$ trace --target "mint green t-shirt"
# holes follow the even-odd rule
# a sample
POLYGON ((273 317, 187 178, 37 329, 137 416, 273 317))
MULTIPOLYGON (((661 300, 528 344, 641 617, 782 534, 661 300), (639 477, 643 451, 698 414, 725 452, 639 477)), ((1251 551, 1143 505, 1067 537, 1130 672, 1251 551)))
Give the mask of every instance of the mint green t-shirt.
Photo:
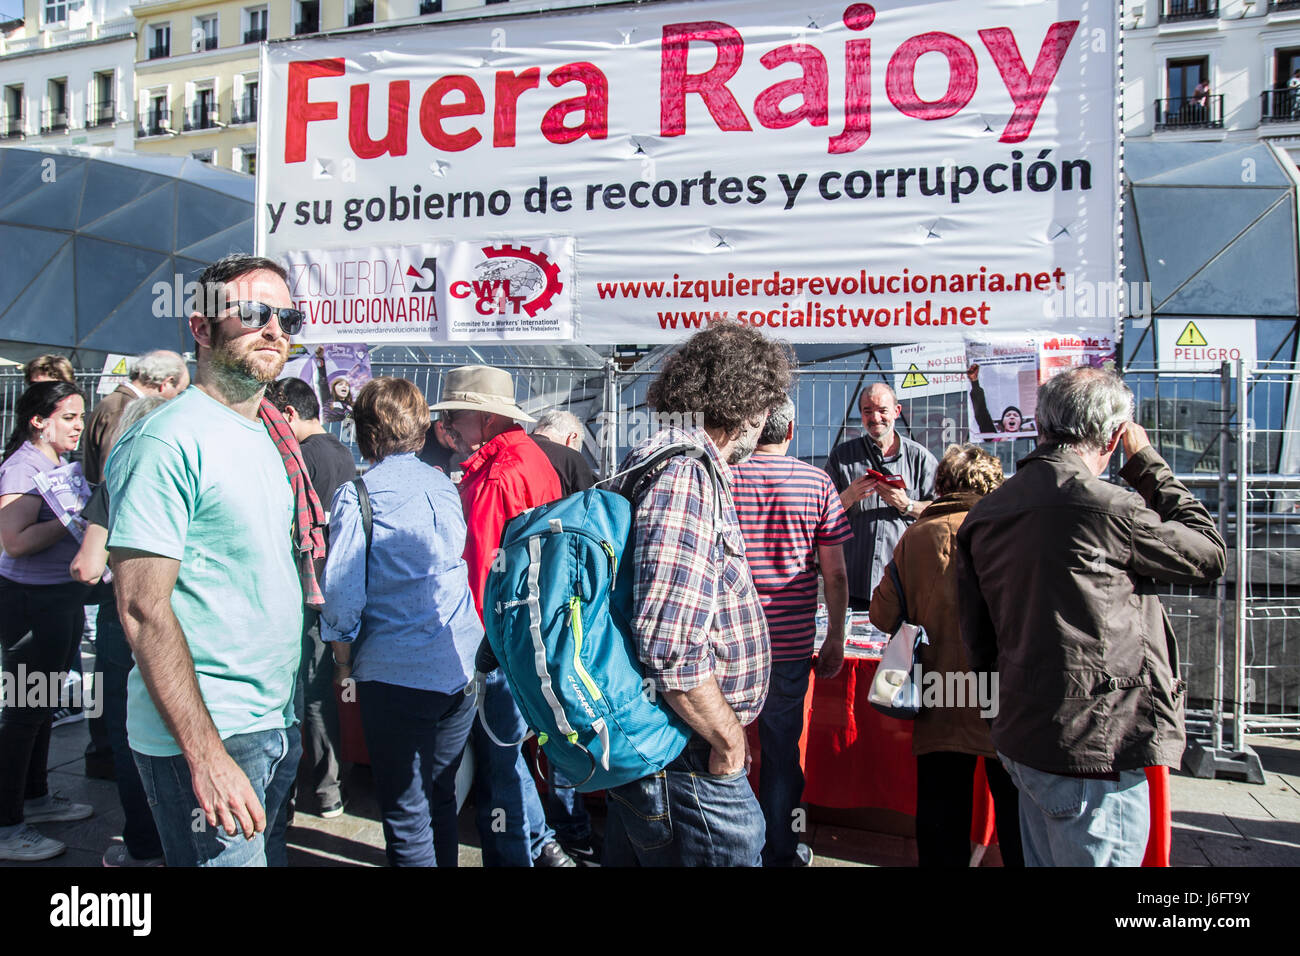
MULTIPOLYGON (((127 430, 114 446, 106 467, 109 504, 109 550, 132 549, 181 560, 171 603, 189 646, 203 699, 222 738, 293 725, 292 695, 300 658, 303 594, 292 551, 293 494, 281 456, 261 421, 244 418, 194 386, 127 430)), ((131 749, 150 756, 172 756, 182 752, 159 715, 137 666, 128 681, 128 735, 131 749)))

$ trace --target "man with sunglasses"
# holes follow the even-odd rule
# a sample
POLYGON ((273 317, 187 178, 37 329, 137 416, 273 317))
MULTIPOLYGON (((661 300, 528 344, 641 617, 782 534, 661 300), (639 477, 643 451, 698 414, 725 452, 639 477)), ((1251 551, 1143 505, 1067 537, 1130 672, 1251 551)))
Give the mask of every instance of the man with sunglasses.
POLYGON ((193 387, 127 431, 114 446, 107 465, 110 508, 109 544, 122 622, 137 663, 128 683, 128 737, 153 811, 168 866, 284 865, 284 808, 301 752, 292 699, 300 652, 304 595, 294 554, 295 495, 282 455, 258 416, 265 387, 281 373, 289 348, 289 336, 301 328, 302 314, 292 306, 283 268, 271 260, 236 254, 213 264, 199 277, 205 300, 188 318, 197 346, 197 372, 193 387))

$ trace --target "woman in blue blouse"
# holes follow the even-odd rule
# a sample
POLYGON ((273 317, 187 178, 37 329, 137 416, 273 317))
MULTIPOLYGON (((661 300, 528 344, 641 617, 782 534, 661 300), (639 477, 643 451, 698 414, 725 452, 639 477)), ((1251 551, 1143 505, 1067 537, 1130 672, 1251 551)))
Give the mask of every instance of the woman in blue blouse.
POLYGON ((457 491, 445 474, 417 459, 430 423, 426 399, 414 384, 401 378, 378 378, 365 385, 354 404, 357 445, 373 466, 362 480, 369 499, 373 525, 368 557, 357 487, 351 482, 338 487, 332 505, 320 635, 333 646, 338 680, 354 679, 381 812, 389 862, 394 866, 457 866, 455 777, 474 716, 473 657, 484 634, 468 586, 464 552, 466 528, 457 491))

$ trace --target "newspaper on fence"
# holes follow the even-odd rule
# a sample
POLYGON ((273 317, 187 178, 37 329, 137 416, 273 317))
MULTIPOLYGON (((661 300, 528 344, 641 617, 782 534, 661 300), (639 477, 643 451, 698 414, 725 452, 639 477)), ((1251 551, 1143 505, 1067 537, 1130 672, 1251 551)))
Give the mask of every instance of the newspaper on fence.
POLYGON ((1037 432, 1035 420, 1036 400, 1039 377, 1039 345, 1031 338, 990 342, 968 342, 966 351, 968 367, 970 415, 970 436, 972 441, 1001 440, 1035 436, 1037 432))
POLYGON ((80 515, 92 491, 84 476, 80 462, 74 462, 49 471, 35 474, 34 481, 37 490, 53 512, 78 542, 84 541, 86 523, 80 515))

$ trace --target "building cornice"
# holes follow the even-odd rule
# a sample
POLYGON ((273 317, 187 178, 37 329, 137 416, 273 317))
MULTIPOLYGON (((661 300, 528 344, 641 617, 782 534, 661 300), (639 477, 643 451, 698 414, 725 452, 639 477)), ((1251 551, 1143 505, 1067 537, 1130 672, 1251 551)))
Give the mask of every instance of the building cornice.
POLYGON ((136 32, 132 32, 91 40, 87 40, 36 49, 0 54, 0 63, 8 63, 22 58, 56 54, 85 48, 122 43, 132 47, 132 58, 137 37, 136 32))

